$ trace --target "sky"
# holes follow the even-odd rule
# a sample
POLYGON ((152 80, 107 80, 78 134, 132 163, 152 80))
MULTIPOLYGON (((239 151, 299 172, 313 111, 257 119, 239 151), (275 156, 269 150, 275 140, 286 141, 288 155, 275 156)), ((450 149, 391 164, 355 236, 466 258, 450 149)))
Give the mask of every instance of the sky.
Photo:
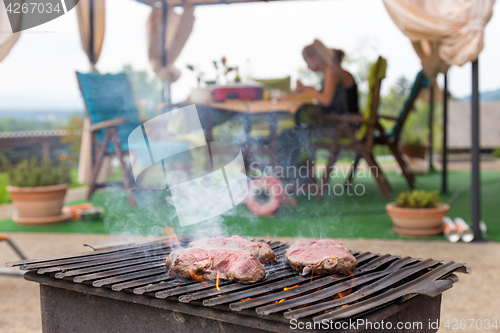
MULTIPOLYGON (((421 67, 420 61, 414 51, 408 38, 403 35, 389 17, 381 0, 332 0, 328 1, 296 1, 200 6, 195 9, 196 19, 192 33, 185 47, 176 62, 176 67, 183 71, 181 78, 171 86, 173 102, 183 101, 197 82, 194 74, 185 70, 187 64, 208 68, 213 60, 226 56, 230 65, 238 66, 255 78, 276 78, 291 75, 294 82, 300 68, 306 67, 301 55, 302 48, 317 38, 329 47, 342 48, 350 57, 358 57, 362 54, 374 60, 380 54, 388 60, 388 72, 382 88, 384 93, 403 75, 412 80, 421 67)), ((81 47, 75 9, 62 17, 24 32, 18 42, 4 61, 0 63, 0 110, 84 110, 74 71, 88 71, 88 61, 81 47)), ((147 58, 146 21, 150 11, 149 6, 130 0, 106 0, 106 33, 102 53, 96 68, 103 73, 116 73, 127 63, 138 69, 144 69, 152 72, 147 58)), ((500 7, 500 2, 496 2, 494 14, 485 31, 485 46, 480 57, 480 91, 486 91, 500 89, 499 75, 500 71, 500 15, 495 13, 500 7)), ((449 74, 449 86, 452 94, 459 97, 469 95, 471 91, 471 68, 469 63, 462 67, 452 67, 449 74)))

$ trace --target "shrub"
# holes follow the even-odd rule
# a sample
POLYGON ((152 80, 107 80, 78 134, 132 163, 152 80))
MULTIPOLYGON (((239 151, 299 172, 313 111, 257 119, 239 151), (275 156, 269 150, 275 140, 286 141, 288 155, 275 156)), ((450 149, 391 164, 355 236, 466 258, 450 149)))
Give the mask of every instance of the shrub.
POLYGON ((499 147, 495 149, 492 154, 494 158, 499 159, 500 159, 500 147, 499 147))
POLYGON ((24 187, 46 186, 67 183, 71 183, 69 166, 62 164, 53 167, 51 159, 40 162, 34 157, 30 160, 26 159, 20 162, 14 167, 11 165, 7 158, 2 157, 2 163, 3 167, 8 173, 9 183, 11 186, 24 187))
POLYGON ((437 191, 428 192, 421 190, 414 190, 411 192, 407 191, 401 192, 398 196, 396 200, 396 204, 398 207, 409 208, 435 208, 440 201, 440 198, 437 191))

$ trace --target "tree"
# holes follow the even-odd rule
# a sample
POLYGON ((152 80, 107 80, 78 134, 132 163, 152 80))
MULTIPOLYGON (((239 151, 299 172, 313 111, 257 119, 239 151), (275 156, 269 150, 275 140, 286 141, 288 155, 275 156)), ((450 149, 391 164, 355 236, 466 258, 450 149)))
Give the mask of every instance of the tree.
POLYGON ((127 76, 134 92, 134 96, 139 109, 141 113, 141 117, 147 119, 154 115, 156 106, 162 103, 162 85, 160 81, 154 74, 152 75, 145 70, 135 70, 132 66, 127 64, 122 69, 127 76))
POLYGON ((404 76, 402 76, 396 81, 395 88, 397 95, 407 97, 410 93, 411 89, 409 80, 404 76))

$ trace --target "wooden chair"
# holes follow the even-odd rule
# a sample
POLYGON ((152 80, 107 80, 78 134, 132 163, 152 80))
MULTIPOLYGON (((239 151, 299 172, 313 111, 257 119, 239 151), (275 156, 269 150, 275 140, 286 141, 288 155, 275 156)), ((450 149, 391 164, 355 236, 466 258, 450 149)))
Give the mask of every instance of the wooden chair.
POLYGON ((131 173, 123 158, 128 152, 128 136, 134 129, 142 124, 139 115, 134 99, 133 92, 125 73, 113 74, 102 74, 95 72, 85 74, 77 72, 77 79, 86 107, 86 111, 91 123, 90 129, 92 138, 92 169, 87 196, 89 201, 97 188, 106 186, 108 184, 95 184, 105 155, 116 156, 119 162, 124 186, 131 206, 136 206, 136 202, 131 191, 131 173))
MULTIPOLYGON (((398 117, 395 117, 379 114, 377 118, 376 125, 377 132, 374 138, 373 145, 384 145, 388 147, 398 163, 407 182, 411 189, 415 187, 414 175, 411 169, 404 160, 399 149, 400 136, 405 122, 409 114, 414 107, 415 102, 419 94, 424 87, 430 87, 432 82, 420 71, 416 77, 409 95, 405 102, 401 111, 398 117), (394 122, 393 128, 385 130, 381 124, 381 120, 384 120, 394 122)), ((351 182, 360 159, 360 155, 357 155, 353 165, 353 170, 350 174, 347 182, 351 182)))
MULTIPOLYGON (((317 117, 323 121, 333 121, 337 123, 333 125, 334 131, 333 141, 329 145, 330 154, 325 173, 320 180, 320 185, 322 189, 328 182, 330 175, 329 170, 334 166, 340 151, 344 150, 355 151, 357 155, 357 161, 362 156, 366 161, 369 168, 376 180, 382 194, 387 199, 391 198, 391 188, 384 174, 375 160, 372 152, 375 141, 375 134, 377 130, 378 114, 377 115, 380 99, 380 90, 382 82, 386 74, 387 63, 384 58, 379 57, 375 64, 371 67, 369 85, 368 107, 363 115, 359 114, 323 115, 317 117)), ((322 145, 314 145, 314 151, 320 148, 325 148, 324 144, 322 145)), ((355 170, 351 169, 351 174, 355 170)), ((348 179, 347 184, 351 181, 348 179)))

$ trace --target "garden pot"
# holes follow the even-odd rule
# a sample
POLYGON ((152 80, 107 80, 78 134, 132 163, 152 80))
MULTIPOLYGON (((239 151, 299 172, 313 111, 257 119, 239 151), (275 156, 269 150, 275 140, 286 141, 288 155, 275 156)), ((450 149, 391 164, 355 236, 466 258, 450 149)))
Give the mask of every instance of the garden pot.
POLYGON ((58 184, 58 185, 31 187, 20 187, 8 186, 7 189, 10 193, 16 211, 12 219, 17 223, 27 225, 49 224, 63 222, 69 219, 70 215, 62 213, 62 208, 64 204, 64 199, 68 188, 68 184, 58 184))
POLYGON ((201 104, 205 103, 213 101, 212 100, 212 89, 210 88, 193 88, 190 94, 189 99, 191 103, 199 103, 201 104))
POLYGON ((400 146, 401 153, 409 157, 414 158, 418 158, 425 159, 425 155, 427 150, 427 146, 423 145, 403 145, 405 144, 401 145, 400 146))
POLYGON ((434 208, 417 208, 419 209, 397 207, 395 203, 390 203, 386 205, 387 214, 391 217, 394 225, 393 229, 399 234, 413 236, 425 236, 436 235, 442 233, 441 221, 444 216, 446 216, 450 208, 448 204, 440 203, 434 208))

